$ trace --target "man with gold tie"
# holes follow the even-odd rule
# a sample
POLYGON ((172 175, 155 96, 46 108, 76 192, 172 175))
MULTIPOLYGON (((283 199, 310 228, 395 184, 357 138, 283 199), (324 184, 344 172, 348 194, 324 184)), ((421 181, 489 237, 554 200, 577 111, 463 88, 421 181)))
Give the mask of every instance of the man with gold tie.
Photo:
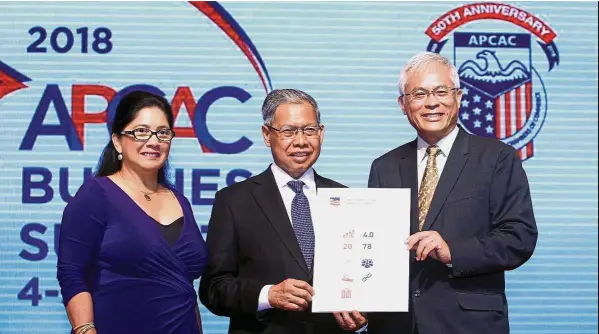
POLYGON ((528 181, 520 160, 513 148, 493 138, 483 138, 468 134, 457 123, 462 93, 457 69, 446 58, 434 53, 422 52, 410 59, 401 72, 399 83, 399 103, 410 123, 417 131, 417 139, 384 154, 372 163, 368 187, 383 188, 412 188, 411 235, 406 241, 406 247, 411 251, 410 276, 410 313, 369 314, 369 334, 476 334, 483 333, 509 334, 508 312, 505 290, 505 271, 517 268, 530 258, 535 248, 538 234, 532 206, 528 181))

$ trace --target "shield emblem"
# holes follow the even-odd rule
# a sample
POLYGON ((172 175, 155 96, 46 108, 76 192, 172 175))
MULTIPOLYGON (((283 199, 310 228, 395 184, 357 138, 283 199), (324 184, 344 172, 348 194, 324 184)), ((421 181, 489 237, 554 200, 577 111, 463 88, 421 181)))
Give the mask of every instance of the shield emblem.
MULTIPOLYGON (((459 123, 469 132, 479 136, 494 137, 501 140, 512 136, 523 128, 532 111, 532 75, 530 34, 507 33, 503 34, 475 33, 466 33, 454 32, 454 61, 460 77, 460 83, 464 93, 460 108, 459 123)), ((522 160, 532 157, 533 147, 532 141, 517 151, 522 160)))

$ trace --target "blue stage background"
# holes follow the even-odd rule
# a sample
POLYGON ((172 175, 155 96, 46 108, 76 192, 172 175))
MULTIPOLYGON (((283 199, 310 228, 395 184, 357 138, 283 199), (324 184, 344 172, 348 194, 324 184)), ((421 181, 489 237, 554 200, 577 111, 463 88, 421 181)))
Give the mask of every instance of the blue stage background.
MULTIPOLYGON (((502 66, 517 58, 530 70, 531 108, 509 116, 516 132, 531 114, 530 130, 512 143, 522 146, 540 234, 537 250, 527 265, 507 274, 507 290, 513 334, 598 333, 597 282, 598 239, 597 160, 598 147, 597 68, 597 2, 526 2, 489 4, 440 2, 271 2, 197 3, 173 2, 1 2, 0 10, 0 333, 68 333, 69 327, 58 291, 55 246, 63 208, 96 163, 108 137, 106 122, 115 94, 129 86, 162 91, 180 112, 176 121, 178 136, 174 141, 171 155, 177 183, 193 203, 196 219, 205 231, 215 190, 264 170, 272 157, 260 138, 260 105, 270 88, 299 88, 313 95, 319 103, 326 132, 322 155, 316 166, 319 173, 353 187, 366 187, 371 160, 416 136, 396 102, 398 73, 407 58, 430 46, 452 60, 482 62, 471 51, 459 54, 452 34, 459 32, 478 37, 504 34, 505 41, 487 39, 479 48, 493 50, 502 66), (529 34, 531 47, 521 50, 509 45, 509 34, 529 34), (424 34, 433 22, 437 41, 424 34)), ((226 333, 227 319, 213 316, 203 307, 204 333, 226 333)), ((483 108, 464 110, 473 116, 499 115, 483 108)), ((474 89, 464 98, 475 104, 474 89)), ((500 125, 481 118, 486 128, 500 125)), ((521 108, 527 105, 522 94, 521 108)), ((498 137, 509 136, 505 129, 498 137)))

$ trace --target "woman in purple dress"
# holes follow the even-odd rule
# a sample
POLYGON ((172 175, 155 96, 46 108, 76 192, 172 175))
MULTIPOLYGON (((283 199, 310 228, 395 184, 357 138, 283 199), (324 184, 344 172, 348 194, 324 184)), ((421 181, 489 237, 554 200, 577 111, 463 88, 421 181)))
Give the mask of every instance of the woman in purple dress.
POLYGON ((104 150, 95 176, 84 183, 64 210, 59 243, 57 276, 70 322, 75 334, 194 334, 201 333, 201 324, 193 281, 201 276, 207 261, 207 249, 194 218, 190 203, 182 194, 169 184, 167 162, 172 139, 175 134, 173 130, 173 116, 170 106, 164 98, 145 92, 135 91, 123 97, 115 113, 110 141, 104 150))

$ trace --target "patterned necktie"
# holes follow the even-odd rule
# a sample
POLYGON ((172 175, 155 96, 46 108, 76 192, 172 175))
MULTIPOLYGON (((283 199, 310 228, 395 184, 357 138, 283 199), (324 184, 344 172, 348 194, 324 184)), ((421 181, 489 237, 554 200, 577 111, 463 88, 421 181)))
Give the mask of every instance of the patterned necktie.
POLYGON ((422 181, 419 192, 419 231, 421 231, 423 227, 439 178, 436 161, 436 157, 442 151, 435 145, 427 147, 427 153, 428 157, 427 164, 422 181))
POLYGON ((315 240, 314 231, 311 217, 311 213, 308 199, 303 192, 304 182, 295 180, 297 181, 290 181, 286 184, 295 192, 295 196, 292 201, 291 212, 292 225, 304 259, 309 270, 311 270, 313 261, 315 240))

